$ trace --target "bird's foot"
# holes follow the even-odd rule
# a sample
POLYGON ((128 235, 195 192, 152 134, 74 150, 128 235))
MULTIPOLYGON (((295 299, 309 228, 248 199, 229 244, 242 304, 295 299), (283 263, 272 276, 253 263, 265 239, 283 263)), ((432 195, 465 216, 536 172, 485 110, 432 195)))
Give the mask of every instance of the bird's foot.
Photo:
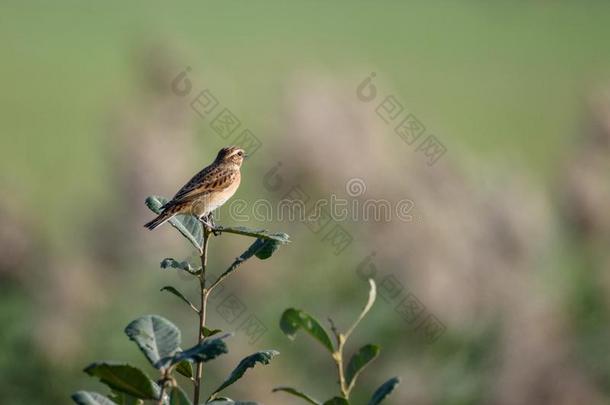
POLYGON ((199 219, 202 224, 207 228, 208 228, 208 232, 210 231, 216 236, 220 235, 221 231, 217 229, 215 222, 214 222, 212 214, 211 213, 206 216, 200 217, 199 219))
POLYGON ((207 218, 208 218, 208 220, 212 226, 211 228, 214 235, 215 236, 217 236, 221 234, 221 232, 218 228, 214 220, 214 218, 213 213, 210 213, 207 218))
POLYGON ((207 217, 199 217, 198 219, 205 227, 210 229, 210 230, 214 228, 213 224, 208 221, 207 217))

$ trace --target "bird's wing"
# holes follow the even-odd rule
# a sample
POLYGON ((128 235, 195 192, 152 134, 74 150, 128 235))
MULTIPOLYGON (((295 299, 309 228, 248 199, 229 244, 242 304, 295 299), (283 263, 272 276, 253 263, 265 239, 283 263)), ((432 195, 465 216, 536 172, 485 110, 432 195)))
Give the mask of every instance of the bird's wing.
POLYGON ((232 184, 238 174, 235 170, 227 170, 220 167, 212 167, 208 166, 196 175, 186 184, 181 188, 171 201, 166 204, 165 207, 189 201, 199 196, 213 192, 216 192, 224 190, 232 184))

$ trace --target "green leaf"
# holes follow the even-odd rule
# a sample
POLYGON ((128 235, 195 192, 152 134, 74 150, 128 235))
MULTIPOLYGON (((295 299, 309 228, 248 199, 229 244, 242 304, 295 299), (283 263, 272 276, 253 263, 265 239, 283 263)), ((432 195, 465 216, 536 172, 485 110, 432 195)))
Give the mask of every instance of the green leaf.
POLYGON ((347 401, 346 399, 339 397, 334 397, 330 399, 326 401, 325 401, 323 405, 349 405, 348 399, 347 401))
POLYGON ((219 333, 223 331, 219 329, 210 329, 206 327, 203 328, 203 333, 204 337, 210 337, 219 333))
POLYGON ((112 391, 112 392, 108 397, 113 400, 116 404, 123 405, 142 405, 143 401, 135 397, 130 395, 123 392, 116 391, 112 391))
POLYGON ((316 405, 321 405, 321 404, 318 400, 314 399, 308 395, 294 388, 290 387, 277 387, 272 390, 274 393, 279 391, 286 392, 301 398, 310 403, 316 405))
POLYGON ((189 361, 185 360, 181 360, 183 361, 178 362, 175 369, 178 373, 190 379, 194 376, 193 371, 192 365, 189 361))
MULTIPOLYGON (((190 215, 177 215, 168 221, 175 228, 200 251, 202 250, 203 240, 203 231, 201 222, 194 216, 190 215)), ((162 212, 161 207, 169 201, 166 198, 158 196, 151 196, 146 199, 146 204, 151 211, 158 215, 162 212)))
POLYGON ((192 405, 192 403, 188 398, 184 391, 179 387, 175 386, 170 388, 169 395, 170 400, 169 404, 172 405, 192 405))
POLYGON ((250 247, 243 253, 242 253, 238 259, 241 259, 241 261, 244 261, 250 258, 254 255, 258 255, 259 251, 269 242, 278 243, 278 241, 261 239, 260 238, 250 245, 250 247))
POLYGON ((161 359, 159 363, 160 363, 162 367, 167 367, 185 360, 191 362, 206 362, 228 352, 228 349, 224 340, 232 335, 230 334, 224 334, 226 335, 211 339, 207 339, 185 351, 179 352, 172 356, 161 359))
POLYGON ((185 261, 180 262, 172 258, 166 258, 160 263, 160 267, 164 269, 173 268, 183 270, 193 275, 197 275, 201 273, 201 269, 199 266, 196 270, 189 262, 185 261))
POLYGON ((263 243, 261 247, 257 249, 256 254, 255 252, 256 257, 262 260, 268 259, 279 247, 282 244, 276 240, 271 239, 269 240, 257 239, 257 241, 262 241, 263 243))
POLYGON ((165 286, 159 291, 167 291, 173 294, 179 298, 187 304, 192 309, 196 312, 198 313, 199 311, 195 306, 195 305, 188 300, 181 292, 174 287, 170 286, 165 286))
POLYGON ((102 383, 108 385, 111 389, 126 393, 141 399, 157 399, 158 395, 158 386, 151 380, 139 369, 128 364, 105 362, 98 362, 88 366, 84 371, 91 376, 98 377, 102 383))
POLYGON ((274 350, 266 350, 257 352, 241 360, 235 369, 231 373, 227 379, 214 391, 210 397, 212 399, 219 392, 232 384, 242 377, 248 368, 253 368, 258 363, 265 364, 269 364, 271 360, 274 356, 279 355, 279 352, 274 350))
POLYGON ((348 387, 354 384, 357 377, 368 364, 372 361, 379 355, 380 349, 378 345, 371 344, 367 344, 359 349, 351 358, 347 366, 346 371, 346 380, 348 387))
POLYGON ((116 405, 116 403, 104 396, 100 394, 95 392, 82 391, 78 391, 71 396, 75 403, 82 405, 116 405))
POLYGON ((153 366, 160 369, 159 361, 163 358, 173 356, 180 346, 181 336, 180 330, 172 323, 168 320, 162 317, 155 315, 145 315, 133 321, 126 327, 125 332, 129 338, 135 342, 153 366))
MULTIPOLYGON (((192 365, 189 361, 185 360, 184 360, 177 362, 175 369, 178 373, 190 379, 194 376, 193 371, 192 365)), ((178 349, 177 353, 182 352, 182 349, 178 349)))
POLYGON ((366 304, 358 318, 350 328, 345 334, 346 341, 361 320, 362 320, 372 307, 376 299, 376 285, 374 279, 369 279, 370 290, 369 291, 369 296, 366 304))
POLYGON ((373 394, 367 405, 377 405, 381 403, 394 389, 400 382, 400 379, 397 377, 393 377, 381 385, 373 394))
MULTIPOLYGON (((271 239, 259 238, 236 260, 244 261, 250 258, 254 255, 260 259, 263 260, 270 258, 273 253, 277 250, 280 245, 287 243, 288 239, 287 238, 285 242, 280 239, 271 239)), ((289 236, 285 234, 281 234, 287 237, 289 236)))
POLYGON ((334 352, 333 345, 327 333, 317 320, 303 311, 293 308, 288 308, 282 315, 280 321, 280 328, 290 339, 294 339, 297 331, 302 328, 321 343, 332 353, 334 352))
POLYGON ((218 398, 218 399, 208 402, 204 403, 207 405, 258 405, 258 403, 257 402, 245 401, 235 401, 228 398, 218 398))

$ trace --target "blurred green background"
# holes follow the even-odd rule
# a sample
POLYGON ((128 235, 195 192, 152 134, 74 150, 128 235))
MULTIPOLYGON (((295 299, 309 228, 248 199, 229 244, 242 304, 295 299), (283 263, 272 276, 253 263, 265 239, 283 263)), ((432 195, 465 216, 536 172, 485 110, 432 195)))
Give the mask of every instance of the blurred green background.
MULTIPOLYGON (((610 357, 606 348, 610 335, 610 209, 610 4, 599 2, 271 2, 105 3, 104 7, 75 2, 3 2, 0 6, 0 151, 0 185, 4 193, 0 203, 0 387, 4 404, 69 404, 69 395, 78 389, 105 390, 81 370, 95 359, 124 360, 146 368, 145 360, 122 331, 129 321, 145 313, 160 313, 182 327, 185 341, 195 342, 195 319, 175 298, 158 290, 172 283, 195 298, 197 284, 157 266, 164 257, 188 258, 193 253, 169 226, 150 233, 141 226, 152 217, 142 202, 148 194, 171 195, 193 174, 211 161, 219 148, 233 140, 220 138, 189 106, 190 99, 171 93, 171 80, 189 65, 194 92, 208 88, 263 144, 244 165, 242 185, 235 198, 276 202, 295 185, 315 199, 335 194, 347 199, 345 183, 357 177, 368 186, 364 197, 397 201, 406 197, 415 203, 412 222, 347 221, 344 225, 354 240, 340 255, 302 223, 279 221, 242 223, 290 233, 293 243, 268 261, 249 262, 226 286, 247 308, 269 329, 255 344, 238 331, 229 356, 210 364, 208 389, 222 379, 240 358, 258 349, 277 348, 282 354, 270 366, 253 370, 226 394, 269 404, 299 403, 282 394, 270 394, 274 386, 291 384, 324 399, 336 393, 333 365, 322 349, 302 335, 291 343, 278 331, 278 317, 289 305, 306 309, 323 320, 329 315, 345 328, 356 315, 366 297, 367 286, 357 272, 372 251, 380 282, 391 274, 405 287, 397 300, 381 298, 354 337, 349 352, 370 341, 382 344, 381 357, 364 373, 353 403, 362 404, 374 388, 394 374, 403 378, 389 404, 541 404, 606 403, 610 392, 610 357), (392 93, 448 150, 433 167, 416 147, 405 144, 375 112, 375 106, 392 93), (442 336, 431 344, 401 318, 394 308, 410 292, 447 328, 442 336), (357 100, 356 87, 373 71, 379 97, 369 104, 357 100)), ((218 273, 249 243, 233 236, 212 240, 211 267, 218 273)), ((210 325, 226 330, 238 330, 241 319, 231 323, 212 310, 210 325)), ((223 208, 219 222, 232 225, 231 213, 223 208)))

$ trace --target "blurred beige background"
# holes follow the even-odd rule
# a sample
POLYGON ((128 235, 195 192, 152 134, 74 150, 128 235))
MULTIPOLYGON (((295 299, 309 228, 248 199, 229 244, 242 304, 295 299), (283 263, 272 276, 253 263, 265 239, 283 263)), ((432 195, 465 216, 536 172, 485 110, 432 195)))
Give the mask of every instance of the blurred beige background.
MULTIPOLYGON (((353 403, 362 404, 376 386, 395 374, 403 378, 388 404, 605 404, 610 393, 609 321, 610 161, 610 6, 599 2, 333 3, 187 3, 179 6, 156 2, 95 6, 72 2, 10 2, 0 5, 0 129, 1 170, 0 233, 0 387, 7 404, 69 403, 69 394, 82 388, 105 392, 104 387, 81 372, 88 363, 103 359, 124 360, 145 368, 147 362, 121 331, 129 321, 145 313, 159 313, 181 326, 185 341, 195 342, 195 320, 175 298, 158 290, 171 283, 195 298, 197 284, 157 265, 164 257, 191 258, 189 246, 167 225, 150 234, 141 225, 152 217, 143 202, 149 194, 170 195, 229 143, 245 144, 241 131, 248 129, 259 145, 244 167, 242 185, 235 198, 250 202, 262 199, 274 204, 297 189, 315 201, 333 196, 362 204, 368 199, 413 202, 410 221, 349 220, 338 223, 349 238, 338 248, 324 231, 297 221, 236 221, 228 207, 221 209, 219 222, 289 232, 293 242, 268 261, 249 261, 212 304, 210 326, 237 331, 229 355, 212 363, 208 388, 223 378, 240 358, 258 349, 275 348, 282 353, 271 365, 250 371, 227 395, 269 404, 299 403, 286 395, 270 393, 274 385, 296 386, 322 399, 336 394, 334 366, 324 351, 304 335, 291 342, 278 330, 279 315, 292 305, 347 327, 365 301, 367 286, 361 274, 375 274, 381 292, 377 304, 353 337, 348 353, 371 341, 382 345, 381 356, 364 372, 353 403), (214 131, 213 118, 225 107, 241 122, 233 134, 214 131), (217 109, 202 118, 189 103, 206 88, 218 103, 217 109), (425 127, 402 138, 393 129, 410 113, 425 127), (433 164, 420 145, 433 134, 446 152, 433 164), (227 297, 236 297, 245 309, 237 320, 227 319, 220 308, 227 297), (255 342, 239 325, 253 315, 268 329, 255 342), (357 87, 372 74, 376 95, 371 101, 362 101, 357 87), (178 95, 171 83, 186 68, 192 91, 178 95), (421 313, 435 320, 429 331, 417 327, 421 313), (346 185, 355 178, 365 187, 352 196, 346 185), (401 108, 382 103, 391 95, 401 108), (404 301, 419 308, 405 313, 404 301)), ((219 273, 249 242, 235 236, 212 240, 211 269, 219 273)))

